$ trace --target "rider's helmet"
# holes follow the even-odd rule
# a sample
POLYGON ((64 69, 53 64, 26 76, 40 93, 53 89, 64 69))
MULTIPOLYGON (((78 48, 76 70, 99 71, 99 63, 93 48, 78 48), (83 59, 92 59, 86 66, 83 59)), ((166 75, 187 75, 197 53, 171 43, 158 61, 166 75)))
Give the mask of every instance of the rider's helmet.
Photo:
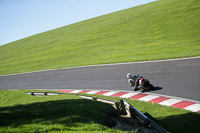
POLYGON ((132 75, 129 73, 128 72, 127 77, 128 79, 132 79, 132 75))

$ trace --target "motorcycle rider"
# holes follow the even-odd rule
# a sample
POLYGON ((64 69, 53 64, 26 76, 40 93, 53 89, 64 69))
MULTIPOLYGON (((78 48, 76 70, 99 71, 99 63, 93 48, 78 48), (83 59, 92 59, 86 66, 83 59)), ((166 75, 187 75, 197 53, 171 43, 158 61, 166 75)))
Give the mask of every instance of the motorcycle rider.
POLYGON ((152 89, 152 86, 151 88, 147 87, 151 84, 150 83, 148 79, 144 79, 143 77, 138 75, 133 75, 135 74, 131 75, 129 72, 127 75, 128 81, 130 84, 132 88, 133 86, 133 90, 136 91, 140 89, 144 89, 142 90, 144 91, 148 89, 152 89))

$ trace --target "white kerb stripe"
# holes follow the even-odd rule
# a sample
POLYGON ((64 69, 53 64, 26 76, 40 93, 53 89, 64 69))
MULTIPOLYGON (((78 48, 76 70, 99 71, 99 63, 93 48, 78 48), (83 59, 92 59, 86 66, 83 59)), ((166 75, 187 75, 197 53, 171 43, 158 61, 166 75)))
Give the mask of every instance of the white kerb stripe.
POLYGON ((87 92, 87 94, 94 94, 99 92, 101 91, 91 91, 87 92))
POLYGON ((175 99, 169 99, 167 100, 166 100, 162 102, 158 103, 162 105, 170 106, 179 102, 183 100, 175 99))
POLYGON ((148 95, 144 97, 143 97, 137 100, 145 101, 149 101, 158 97, 160 96, 148 95))
POLYGON ((74 90, 69 93, 78 93, 82 91, 83 90, 74 90))
POLYGON ((118 91, 112 91, 108 92, 102 95, 106 96, 110 96, 114 94, 118 93, 118 91))
POLYGON ((135 95, 139 94, 139 92, 131 93, 132 92, 125 94, 119 97, 124 98, 129 98, 135 95))
POLYGON ((189 110, 195 112, 199 111, 200 109, 200 104, 195 104, 188 106, 183 109, 189 110))

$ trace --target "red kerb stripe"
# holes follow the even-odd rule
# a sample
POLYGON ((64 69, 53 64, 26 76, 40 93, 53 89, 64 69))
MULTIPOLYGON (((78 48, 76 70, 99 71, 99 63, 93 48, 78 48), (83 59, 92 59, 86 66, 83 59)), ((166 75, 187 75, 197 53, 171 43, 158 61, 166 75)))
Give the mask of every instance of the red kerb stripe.
POLYGON ((145 96, 147 96, 147 94, 139 94, 135 95, 129 98, 132 99, 137 99, 141 98, 145 96))
POLYGON ((125 94, 130 93, 128 92, 120 92, 116 93, 110 96, 119 97, 125 94))
POLYGON ((98 95, 102 95, 110 91, 101 91, 94 94, 98 95))
POLYGON ((180 102, 179 102, 175 104, 174 104, 170 107, 181 108, 182 109, 193 104, 194 104, 196 103, 186 101, 182 101, 180 102))
POLYGON ((56 90, 58 91, 66 93, 72 92, 74 90, 56 90))
POLYGON ((162 97, 158 97, 156 98, 151 100, 148 102, 152 102, 159 103, 166 100, 170 99, 171 98, 162 97))
POLYGON ((86 93, 90 91, 84 90, 78 93, 86 93))

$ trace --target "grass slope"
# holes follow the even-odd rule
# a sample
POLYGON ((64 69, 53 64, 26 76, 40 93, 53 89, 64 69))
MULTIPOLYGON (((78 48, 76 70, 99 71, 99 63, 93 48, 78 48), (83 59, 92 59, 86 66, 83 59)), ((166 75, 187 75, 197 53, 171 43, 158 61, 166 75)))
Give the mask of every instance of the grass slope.
POLYGON ((7 74, 50 69, 97 64, 123 62, 129 62, 145 60, 151 60, 173 58, 183 57, 200 56, 200 22, 199 24, 200 17, 200 4, 199 0, 158 0, 158 1, 124 10, 95 18, 70 25, 50 31, 39 34, 20 40, 11 43, 6 45, 0 46, 0 75, 7 74))

